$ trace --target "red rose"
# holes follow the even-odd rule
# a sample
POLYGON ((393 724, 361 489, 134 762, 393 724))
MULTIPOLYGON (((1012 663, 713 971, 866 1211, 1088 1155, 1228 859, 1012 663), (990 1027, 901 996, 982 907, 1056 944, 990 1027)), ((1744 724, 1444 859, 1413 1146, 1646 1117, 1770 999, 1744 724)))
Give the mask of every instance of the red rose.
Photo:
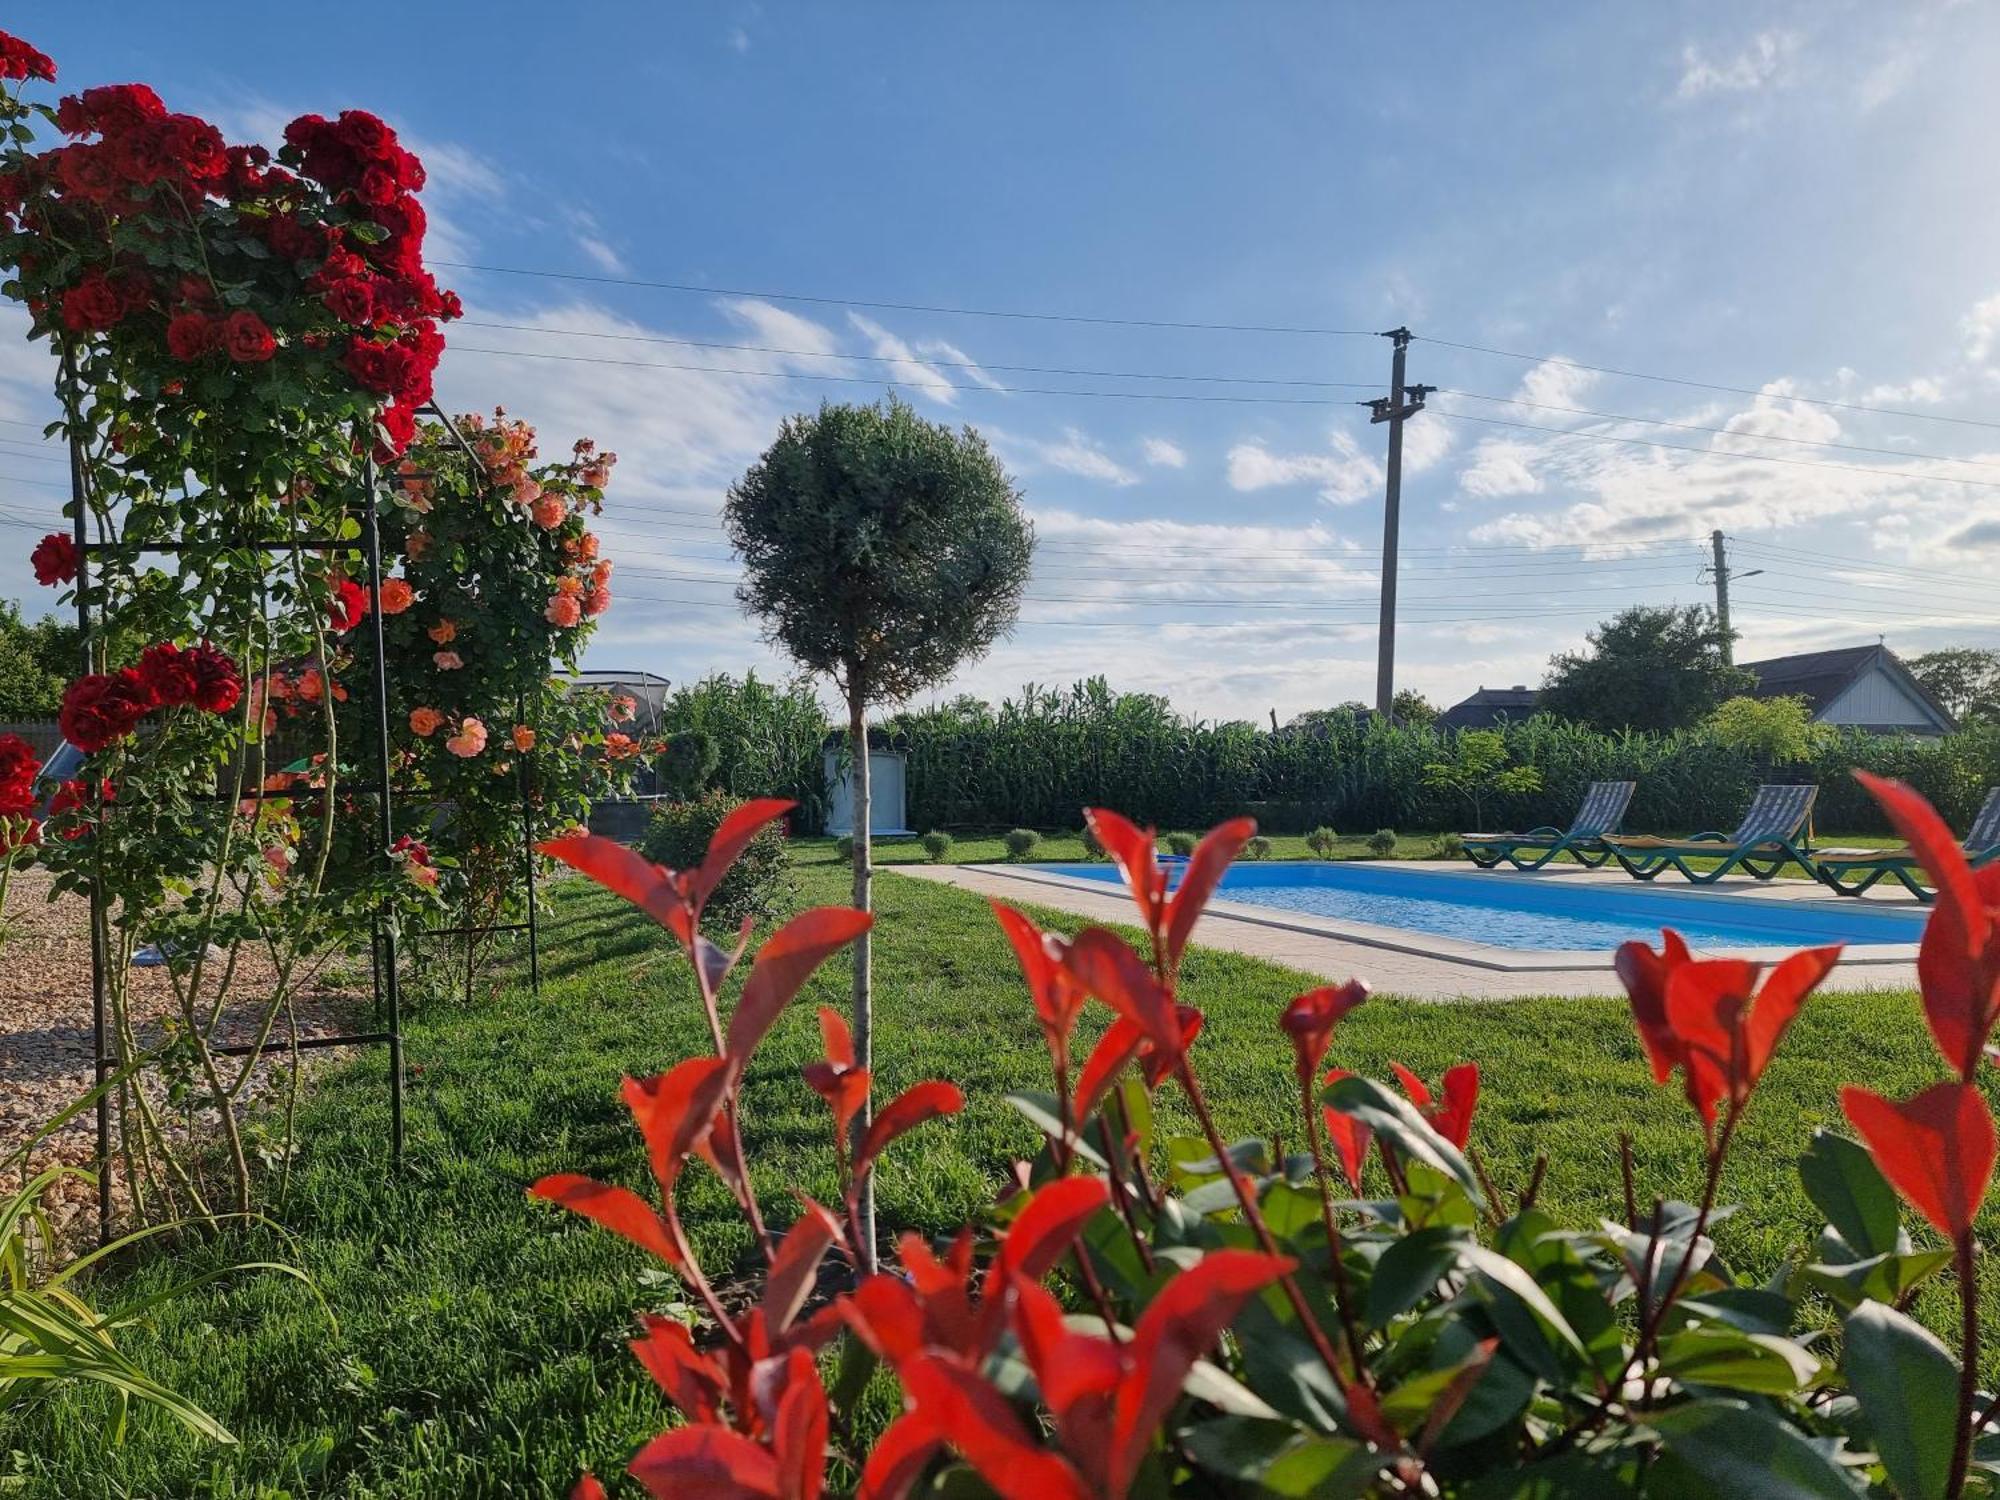
POLYGON ((152 124, 143 124, 126 132, 110 143, 111 160, 117 170, 127 181, 140 185, 149 185, 167 174, 172 165, 165 132, 152 124))
POLYGON ((375 114, 360 110, 344 110, 339 117, 336 130, 341 142, 357 155, 371 159, 383 159, 396 145, 396 138, 392 129, 375 114))
POLYGON ((240 309, 223 320, 221 327, 221 344, 232 360, 242 363, 264 362, 272 358, 276 350, 276 342, 269 328, 257 314, 246 309, 240 309))
POLYGON ((86 753, 96 753, 126 736, 155 704, 149 689, 135 668, 126 667, 113 674, 88 674, 70 683, 57 717, 65 739, 86 753))
POLYGON ((50 532, 38 543, 31 554, 31 561, 37 581, 40 585, 49 586, 74 580, 78 570, 77 550, 73 539, 68 533, 50 532))
POLYGON ((57 175, 65 192, 91 201, 103 202, 119 190, 120 181, 106 148, 85 142, 58 149, 56 156, 57 175))
POLYGON ((393 171, 380 164, 371 164, 361 172, 355 188, 355 195, 364 205, 375 206, 385 205, 395 200, 399 190, 399 185, 393 171))
POLYGON ((343 633, 353 628, 365 614, 367 609, 367 591, 352 579, 342 578, 334 585, 334 597, 329 623, 334 632, 343 633))
POLYGON ((296 118, 285 127, 283 138, 287 144, 300 151, 308 150, 321 136, 330 124, 322 115, 308 114, 296 118))
POLYGON ((220 132, 211 124, 193 115, 177 114, 168 117, 163 126, 166 153, 190 179, 201 181, 222 176, 228 169, 226 145, 220 132))
POLYGON ((400 344, 384 344, 356 337, 351 343, 342 363, 357 383, 367 389, 387 394, 400 392, 406 382, 410 355, 400 344))
POLYGON ((170 319, 166 331, 167 348, 173 357, 181 362, 191 362, 202 357, 216 346, 217 325, 199 311, 185 311, 170 319))
POLYGON ((408 150, 398 147, 390 154, 389 163, 399 188, 409 192, 415 192, 423 188, 428 176, 420 159, 408 150))
POLYGON ((238 669, 232 658, 208 642, 200 642, 186 652, 183 659, 192 671, 194 683, 190 697, 196 706, 209 713, 225 713, 235 707, 241 697, 242 683, 238 669))
POLYGON ((17 734, 0 735, 0 817, 13 817, 33 813, 36 804, 35 782, 40 766, 32 747, 17 734))
POLYGON ((125 314, 125 303, 118 291, 101 272, 92 271, 77 285, 64 292, 62 300, 62 318, 66 327, 75 332, 104 331, 116 326, 125 314))
POLYGON ((458 294, 452 290, 446 290, 441 293, 438 317, 444 320, 455 320, 463 317, 463 306, 458 294))
POLYGON ((55 65, 47 56, 26 42, 5 32, 0 32, 0 77, 17 80, 35 79, 53 82, 56 76, 55 65))
POLYGON ((368 281, 359 277, 351 277, 334 283, 325 292, 323 300, 328 309, 343 322, 364 326, 373 322, 375 314, 374 297, 368 281))
POLYGON ((377 419, 380 434, 375 449, 376 462, 385 463, 401 455, 414 439, 417 417, 413 408, 399 403, 383 408, 377 419))
POLYGON ((264 240, 273 253, 283 259, 297 261, 317 259, 325 253, 326 241, 323 231, 294 214, 276 214, 269 219, 264 228, 264 240))
POLYGON ((142 653, 137 668, 138 674, 157 703, 166 707, 179 706, 192 700, 196 684, 195 672, 187 654, 173 642, 160 642, 146 648, 142 653))
POLYGON ((87 89, 78 97, 65 98, 58 107, 58 123, 67 134, 80 135, 95 130, 109 136, 121 135, 148 122, 163 119, 167 113, 164 104, 152 88, 143 83, 98 86, 87 89))

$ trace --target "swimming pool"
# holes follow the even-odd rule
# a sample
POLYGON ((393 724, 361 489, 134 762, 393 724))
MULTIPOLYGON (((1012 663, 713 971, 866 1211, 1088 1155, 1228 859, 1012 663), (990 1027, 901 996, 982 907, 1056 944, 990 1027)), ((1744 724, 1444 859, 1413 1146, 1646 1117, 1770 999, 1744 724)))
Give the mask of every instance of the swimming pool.
MULTIPOLYGON (((1426 933, 1511 950, 1602 950, 1633 938, 1657 942, 1661 927, 1674 927, 1697 949, 1798 947, 1840 942, 1859 947, 1915 944, 1922 933, 1923 912, 1852 903, 1782 900, 1571 879, 1397 868, 1360 863, 1300 863, 1232 866, 1223 879, 1217 898, 1317 917, 1426 933)), ((1029 866, 1046 874, 1113 884, 1122 883, 1118 870, 1107 864, 1078 863, 1029 866)))

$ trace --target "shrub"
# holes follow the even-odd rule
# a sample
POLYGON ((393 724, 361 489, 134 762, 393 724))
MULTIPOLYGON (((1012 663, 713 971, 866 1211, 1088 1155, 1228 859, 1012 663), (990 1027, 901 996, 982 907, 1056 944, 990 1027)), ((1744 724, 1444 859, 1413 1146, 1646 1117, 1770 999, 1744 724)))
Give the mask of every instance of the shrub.
POLYGON ((684 801, 699 797, 707 790, 720 762, 720 749, 712 735, 696 727, 678 731, 670 737, 655 763, 664 795, 684 801))
POLYGON ((1169 853, 1184 858, 1192 854, 1197 844, 1195 836, 1189 833, 1175 832, 1167 835, 1165 840, 1169 853))
POLYGON ((938 830, 934 830, 924 834, 920 842, 931 862, 940 862, 945 860, 954 842, 951 834, 938 830))
POLYGON ((1308 848, 1313 854, 1322 859, 1330 858, 1337 846, 1338 836, 1332 827, 1321 825, 1311 830, 1305 837, 1305 842, 1308 848))
MULTIPOLYGON (((762 921, 786 914, 796 903, 796 889, 788 864, 781 824, 766 821, 758 830, 706 901, 706 913, 720 929, 734 929, 746 915, 762 921)), ((728 816, 746 805, 746 800, 713 790, 691 801, 662 804, 656 810, 641 842, 641 853, 649 860, 673 870, 691 870, 698 867, 717 829, 728 816)))
POLYGON ((1368 838, 1366 846, 1371 855, 1377 858, 1388 858, 1395 853, 1398 841, 1395 831, 1389 828, 1380 828, 1368 838))
POLYGON ((1268 837, 1257 835, 1248 839, 1243 846, 1243 856, 1253 860, 1263 860, 1268 858, 1272 851, 1272 842, 1268 837))
MULTIPOLYGON (((1746 1282, 1709 1238, 1731 1145, 1788 1025, 1837 962, 1838 948, 1807 950, 1772 968, 1695 959, 1676 933, 1617 955, 1646 1065, 1630 1063, 1631 1082, 1678 1080, 1690 1106, 1688 1164, 1625 1161, 1625 1214, 1576 1230, 1539 1205, 1549 1159, 1503 1196, 1471 1145, 1481 1080, 1476 1062, 1449 1067, 1435 1085, 1396 1065, 1396 1089, 1329 1064, 1340 1023, 1369 993, 1358 980, 1302 993, 1276 1019, 1300 1111, 1287 1158, 1265 1139, 1225 1140, 1194 1062, 1203 1016, 1177 1001, 1177 970, 1201 908, 1250 828, 1229 824, 1210 834, 1213 874, 1167 895, 1150 834, 1100 810, 1099 834, 1119 856, 1146 929, 1151 963, 1103 927, 1057 943, 1012 909, 997 907, 1050 1053, 1052 1091, 1008 1096, 1043 1138, 1001 1201, 998 1233, 903 1237, 899 1272, 819 1275, 829 1254, 857 1264, 858 1197, 887 1145, 965 1104, 951 1083, 921 1082, 884 1107, 857 1145, 849 1128, 870 1087, 839 1013, 820 1011, 824 1055, 803 1076, 829 1107, 835 1207, 807 1199, 780 1241, 769 1238, 743 1158, 741 1079, 758 1044, 814 967, 867 926, 867 915, 830 907, 796 918, 768 972, 760 958, 724 1039, 713 997, 723 978, 692 964, 718 1051, 625 1087, 659 1185, 659 1203, 567 1173, 542 1179, 529 1191, 608 1226, 667 1262, 697 1308, 693 1322, 649 1316, 635 1350, 682 1414, 631 1466, 650 1494, 701 1493, 725 1472, 746 1495, 819 1494, 834 1431, 870 1493, 1128 1496, 1251 1494, 1956 1496, 1987 1492, 1995 1460, 1972 1442, 1983 1423, 1975 1223, 1994 1174, 1994 1121, 1981 1084, 2000 949, 1991 882, 1972 874, 1937 815, 1904 786, 1877 784, 1894 825, 1928 860, 1940 917, 1925 934, 1924 1007, 1949 1075, 1904 1101, 1846 1087, 1841 1108, 1860 1140, 1816 1130, 1799 1164, 1802 1186, 1828 1225, 1767 1284, 1746 1282), (697 1154, 738 1201, 771 1269, 761 1301, 719 1298, 680 1222, 676 1187, 697 1154), (1171 1176, 1151 1173, 1153 1093, 1170 1084, 1200 1138, 1173 1142, 1171 1176), (901 1389, 895 1420, 868 1454, 869 1375, 878 1361, 901 1389), (1962 1311, 1955 1350, 1901 1311, 1919 1294, 1962 1311), (1114 1017, 1078 1069, 1069 1049, 1089 997, 1114 1017), (1665 1198, 1653 1178, 1691 1175, 1702 1183, 1696 1204, 1665 1198), (1950 1248, 1913 1245, 1899 1195, 1950 1248), (847 1339, 830 1394, 815 1352, 847 1339), (815 1281, 853 1289, 806 1315, 815 1281)), ((688 943, 701 917, 700 888, 634 885, 617 846, 577 837, 549 850, 610 879, 688 943)))
POLYGON ((854 845, 854 838, 850 835, 841 835, 835 838, 833 846, 837 858, 843 862, 851 862, 854 845))
POLYGON ((1033 851, 1040 841, 1040 836, 1035 830, 1024 828, 1015 828, 1006 833, 1003 840, 1006 849, 1010 857, 1018 859, 1023 858, 1033 851))
POLYGON ((1435 859, 1452 860, 1462 856, 1464 849, 1464 840, 1461 834, 1454 832, 1447 832, 1437 835, 1432 844, 1431 857, 1435 859))
POLYGON ((1086 823, 1079 836, 1087 858, 1096 859, 1105 857, 1105 848, 1093 830, 1086 823))

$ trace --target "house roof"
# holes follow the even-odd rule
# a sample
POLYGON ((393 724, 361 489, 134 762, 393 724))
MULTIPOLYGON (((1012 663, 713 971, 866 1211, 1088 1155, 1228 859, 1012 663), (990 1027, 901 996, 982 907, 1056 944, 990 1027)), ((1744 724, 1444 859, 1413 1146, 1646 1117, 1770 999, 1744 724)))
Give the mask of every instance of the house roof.
POLYGON ((1533 716, 1539 701, 1540 691, 1521 685, 1503 688, 1488 688, 1483 686, 1463 700, 1444 711, 1438 721, 1440 727, 1450 729, 1488 728, 1503 720, 1523 720, 1533 716))
POLYGON ((1958 727, 1950 712, 1883 643, 1867 645, 1832 649, 1740 664, 1759 679, 1752 695, 1761 698, 1796 696, 1803 698, 1814 717, 1818 717, 1858 680, 1879 666, 1911 696, 1931 711, 1947 732, 1958 727))

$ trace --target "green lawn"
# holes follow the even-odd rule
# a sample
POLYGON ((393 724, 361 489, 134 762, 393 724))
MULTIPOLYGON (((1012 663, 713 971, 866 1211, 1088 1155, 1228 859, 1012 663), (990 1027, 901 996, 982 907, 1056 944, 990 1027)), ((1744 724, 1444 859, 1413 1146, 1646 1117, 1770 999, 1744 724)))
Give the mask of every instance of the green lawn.
MULTIPOLYGON (((573 881, 551 891, 542 997, 517 984, 469 1005, 445 1002, 410 1023, 410 1154, 401 1180, 386 1173, 386 1104, 379 1053, 327 1074, 309 1097, 287 1244, 265 1233, 150 1261, 99 1299, 156 1289, 215 1259, 290 1255, 312 1271, 339 1321, 337 1332, 296 1285, 256 1277, 171 1304, 126 1344, 147 1368, 207 1406, 243 1439, 233 1450, 200 1445, 157 1416, 142 1416, 122 1448, 102 1443, 99 1400, 65 1395, 0 1428, 0 1492, 35 1497, 387 1497, 561 1496, 584 1463, 610 1475, 667 1417, 623 1346, 633 1309, 674 1301, 673 1289, 625 1244, 521 1193, 537 1175, 566 1168, 642 1185, 643 1153, 615 1094, 620 1071, 655 1071, 707 1044, 683 968, 655 930, 610 896, 573 881)), ((1617 1209, 1616 1130, 1634 1132, 1642 1193, 1689 1194, 1696 1185, 1697 1135, 1677 1094, 1652 1088, 1621 1002, 1605 999, 1430 1006, 1381 997, 1344 1024, 1334 1054, 1347 1067, 1378 1074, 1393 1057, 1432 1077, 1455 1060, 1478 1059, 1486 1076, 1475 1138, 1502 1186, 1519 1186, 1540 1149, 1557 1158, 1542 1201, 1577 1223, 1617 1209)), ((1000 1099, 1006 1088, 1041 1085, 1047 1065, 1010 957, 981 901, 958 890, 888 875, 880 880, 878 1064, 887 1088, 935 1075, 958 1080, 972 1100, 964 1116, 927 1126, 893 1150, 880 1178, 887 1223, 939 1232, 983 1211, 1009 1158, 1032 1151, 1037 1137, 1000 1099)), ((1790 1167, 1812 1127, 1836 1117, 1836 1086, 1849 1078, 1901 1093, 1939 1074, 1910 994, 1815 998, 1773 1064, 1743 1133, 1724 1196, 1755 1206, 1720 1227, 1723 1249, 1758 1276, 1808 1244, 1817 1226, 1790 1167)), ((1226 1131, 1298 1131, 1275 1012, 1307 980, 1256 960, 1197 949, 1186 963, 1186 996, 1209 1014, 1197 1056, 1226 1131)), ((825 1116, 796 1074, 817 1048, 811 1005, 845 1002, 845 971, 821 975, 766 1043, 749 1080, 751 1160, 767 1204, 782 1205, 789 1187, 832 1194, 825 1116)), ((697 1170, 686 1194, 705 1261, 719 1269, 749 1248, 717 1185, 697 1170)), ((810 900, 840 901, 846 872, 809 845, 798 868, 810 900)), ((1918 1312, 1944 1327, 1950 1301, 1935 1294, 1918 1312)))

